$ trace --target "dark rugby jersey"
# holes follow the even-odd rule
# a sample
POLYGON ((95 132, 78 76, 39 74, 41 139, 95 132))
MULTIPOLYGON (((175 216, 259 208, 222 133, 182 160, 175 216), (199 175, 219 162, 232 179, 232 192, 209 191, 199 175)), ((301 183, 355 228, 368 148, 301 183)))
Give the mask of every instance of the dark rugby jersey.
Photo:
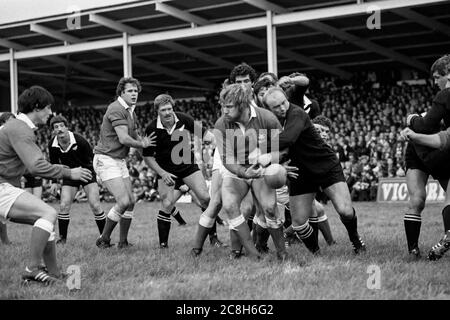
POLYGON ((56 136, 50 140, 48 147, 49 151, 50 162, 53 164, 60 164, 65 165, 71 168, 82 167, 91 170, 93 173, 93 151, 90 145, 86 139, 80 135, 76 133, 69 131, 70 143, 68 148, 64 151, 59 144, 56 136))
MULTIPOLYGON (((450 88, 446 88, 438 93, 433 100, 431 108, 429 109, 424 117, 418 116, 412 118, 409 127, 414 131, 418 133, 431 134, 439 132, 441 120, 443 120, 446 128, 450 128, 450 88)), ((446 149, 442 155, 439 150, 437 153, 435 149, 415 143, 413 145, 418 156, 425 164, 429 169, 438 170, 439 163, 443 163, 450 161, 450 150, 446 149)))
POLYGON ((195 132, 194 131, 196 124, 193 118, 185 113, 175 112, 175 123, 173 128, 169 131, 164 128, 159 117, 151 122, 147 127, 145 131, 145 135, 149 135, 154 131, 156 135, 156 146, 150 147, 143 149, 143 156, 147 157, 150 156, 154 157, 160 167, 170 172, 174 165, 175 166, 191 165, 196 163, 191 147, 191 140, 190 133, 201 133, 203 136, 207 128, 198 126, 195 132), (179 148, 180 151, 176 150, 177 159, 172 159, 172 151, 174 147, 179 148), (185 154, 185 150, 189 150, 189 154, 185 154))
POLYGON ((291 103, 287 112, 283 130, 279 136, 279 144, 280 150, 289 148, 288 156, 291 161, 290 165, 299 167, 299 169, 305 169, 314 174, 326 174, 330 169, 340 164, 333 149, 321 138, 319 133, 315 128, 306 112, 298 106, 291 103))
POLYGON ((424 117, 417 116, 412 118, 409 127, 414 131, 418 133, 430 134, 438 132, 440 128, 440 124, 441 120, 444 120, 445 128, 450 127, 450 88, 445 88, 436 95, 433 101, 431 108, 429 109, 424 117))
POLYGON ((311 120, 321 114, 321 110, 319 105, 317 101, 309 99, 305 94, 309 86, 294 85, 287 89, 285 92, 289 102, 302 107, 309 116, 311 120))

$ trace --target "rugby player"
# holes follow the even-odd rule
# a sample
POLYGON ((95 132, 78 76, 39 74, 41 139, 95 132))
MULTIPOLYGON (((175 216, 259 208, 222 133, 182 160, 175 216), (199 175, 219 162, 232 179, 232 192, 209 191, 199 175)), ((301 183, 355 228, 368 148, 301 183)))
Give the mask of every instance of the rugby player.
POLYGON ((122 77, 119 82, 116 89, 116 93, 117 99, 109 105, 103 119, 100 131, 100 138, 98 143, 94 150, 93 166, 98 178, 101 182, 114 197, 116 201, 115 205, 111 208, 107 215, 106 222, 102 233, 96 241, 96 245, 100 248, 108 248, 112 246, 110 242, 111 233, 120 220, 120 239, 118 244, 118 248, 128 248, 130 244, 127 239, 129 229, 132 221, 135 202, 130 177, 126 163, 126 159, 129 153, 131 147, 138 149, 149 147, 154 145, 154 137, 145 136, 142 138, 138 136, 135 108, 141 88, 140 82, 136 79, 131 77, 122 77))
MULTIPOLYGON (((404 216, 404 224, 407 241, 409 255, 412 259, 416 259, 420 258, 419 240, 421 225, 421 214, 425 206, 426 194, 425 188, 429 175, 439 181, 442 187, 446 190, 450 173, 450 168, 448 164, 450 161, 450 153, 445 151, 441 152, 430 152, 430 148, 413 142, 409 142, 405 152, 405 158, 407 185, 410 198, 407 211, 404 216)), ((407 120, 407 124, 411 130, 417 133, 428 134, 433 134, 439 132, 441 120, 443 120, 446 128, 450 127, 450 91, 449 87, 450 71, 450 55, 445 55, 434 62, 431 68, 431 73, 434 79, 435 84, 440 90, 433 100, 432 106, 423 117, 416 114, 408 115, 407 120)), ((447 231, 450 224, 450 198, 447 192, 442 214, 447 231)), ((433 248, 428 255, 429 259, 434 259, 433 248)))
MULTIPOLYGON (((202 211, 207 209, 210 199, 206 183, 204 178, 199 168, 194 159, 194 155, 191 149, 190 138, 190 134, 201 134, 200 140, 205 134, 210 135, 205 128, 196 125, 193 118, 183 113, 173 111, 175 103, 171 96, 166 94, 161 94, 156 97, 154 101, 155 108, 158 112, 158 117, 149 124, 145 130, 146 135, 155 134, 157 147, 148 147, 143 150, 144 160, 148 166, 154 170, 161 178, 158 184, 162 201, 161 203, 162 207, 157 216, 157 222, 160 248, 167 248, 171 223, 171 213, 178 198, 174 190, 175 185, 179 186, 186 184, 195 194, 201 205, 202 211)), ((215 219, 210 231, 211 243, 218 246, 223 246, 217 237, 216 226, 215 219)))
MULTIPOLYGON (((68 130, 68 122, 66 118, 60 115, 51 118, 50 122, 50 126, 56 136, 49 141, 48 147, 50 162, 54 164, 62 164, 70 168, 81 167, 94 171, 92 163, 93 159, 93 151, 88 141, 80 135, 68 130)), ((74 180, 66 179, 62 180, 60 210, 58 214, 58 224, 60 237, 56 243, 65 244, 67 240, 68 227, 70 222, 70 210, 74 197, 80 186, 84 188, 100 234, 102 233, 105 223, 106 218, 100 204, 98 185, 94 175, 91 180, 86 183, 74 180)), ((54 194, 58 186, 57 181, 54 179, 50 191, 54 194)))
POLYGON ((54 225, 56 221, 56 210, 37 197, 20 188, 20 179, 26 170, 34 176, 38 176, 50 179, 68 178, 84 182, 89 181, 92 177, 90 170, 83 168, 70 168, 60 165, 51 165, 45 158, 36 142, 35 131, 38 125, 45 124, 52 112, 51 107, 54 101, 53 96, 45 89, 39 86, 32 86, 24 91, 18 98, 18 107, 19 113, 16 119, 10 119, 0 131, 0 219, 7 219, 13 222, 32 225, 33 226, 30 243, 31 249, 30 261, 21 279, 28 281, 34 281, 46 284, 57 282, 61 274, 57 264, 56 255, 54 225), (40 264, 43 259, 45 265, 40 264))
MULTIPOLYGON (((321 188, 328 195, 346 228, 355 253, 366 251, 366 247, 358 233, 356 213, 352 205, 349 191, 339 162, 330 146, 326 144, 312 124, 310 118, 302 108, 289 102, 283 89, 274 86, 268 90, 263 99, 265 106, 275 114, 278 119, 284 119, 282 123, 284 128, 279 137, 279 150, 288 149, 288 155, 292 165, 299 167, 299 178, 290 180, 289 191, 290 197, 289 201, 291 209, 294 230, 312 253, 319 253, 318 239, 308 221, 313 212, 313 202, 317 191, 321 188)), ((263 165, 270 163, 270 157, 260 157, 259 162, 263 165)))

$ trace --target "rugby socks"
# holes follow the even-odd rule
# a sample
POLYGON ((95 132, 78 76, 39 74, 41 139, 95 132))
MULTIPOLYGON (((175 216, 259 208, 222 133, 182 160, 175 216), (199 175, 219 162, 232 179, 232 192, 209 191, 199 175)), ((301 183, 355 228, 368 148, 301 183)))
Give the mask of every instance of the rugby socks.
POLYGON ((229 229, 236 234, 239 239, 241 243, 244 247, 249 257, 253 257, 259 259, 260 257, 259 253, 253 243, 250 235, 250 231, 244 217, 240 214, 239 216, 229 221, 229 229))
POLYGON ((290 209, 289 203, 285 205, 285 209, 284 213, 285 217, 284 227, 287 228, 292 225, 292 219, 290 209))
POLYGON ((160 210, 157 217, 157 223, 159 238, 160 246, 163 247, 167 247, 171 223, 171 216, 169 212, 169 214, 164 212, 165 211, 160 210))
POLYGON ((308 221, 306 221, 304 225, 298 226, 293 226, 294 233, 295 231, 299 237, 303 242, 308 249, 308 250, 314 254, 318 252, 320 248, 319 249, 317 238, 314 234, 314 229, 310 226, 308 221))
MULTIPOLYGON (((283 225, 281 221, 276 219, 271 219, 266 217, 267 229, 267 230, 272 238, 274 244, 277 251, 277 257, 280 259, 284 259, 287 255, 283 233, 283 225)), ((267 243, 266 241, 266 245, 267 247, 267 243)))
POLYGON ((34 223, 32 230, 31 237, 31 256, 32 262, 30 266, 31 268, 40 266, 44 251, 48 241, 53 241, 52 237, 54 237, 54 227, 53 223, 49 222, 50 221, 40 218, 34 223))
POLYGON ((357 220, 356 213, 354 208, 352 208, 353 210, 353 217, 349 219, 345 217, 341 216, 339 217, 346 228, 349 236, 350 241, 352 241, 352 242, 358 239, 359 237, 357 229, 357 220))
POLYGON ((217 238, 217 224, 215 220, 214 221, 214 222, 210 229, 208 234, 209 234, 210 241, 211 241, 215 238, 217 238))
POLYGON ((69 213, 61 213, 61 211, 58 215, 58 220, 59 234, 61 239, 67 239, 68 227, 70 222, 70 218, 69 213))
POLYGON ((235 259, 240 258, 242 255, 242 251, 243 247, 236 232, 235 231, 230 229, 230 233, 231 251, 231 257, 235 259))
POLYGON ((445 232, 446 232, 450 231, 450 205, 447 205, 442 211, 443 220, 445 232))
POLYGON ((204 243, 212 227, 215 226, 215 221, 214 219, 207 216, 203 213, 200 217, 199 222, 197 226, 197 230, 194 239, 194 250, 199 254, 201 253, 203 246, 204 243))
POLYGON ((97 214, 94 214, 94 218, 98 228, 100 234, 102 234, 106 221, 106 216, 104 211, 101 212, 97 214))
POLYGON ((335 244, 335 241, 332 235, 332 234, 328 220, 327 216, 324 213, 324 215, 317 218, 318 220, 318 224, 317 222, 318 228, 321 232, 328 245, 332 245, 335 244))
POLYGON ((49 240, 46 245, 44 249, 43 255, 43 259, 46 267, 49 273, 53 276, 59 277, 60 273, 59 269, 57 265, 56 252, 56 248, 55 241, 53 240, 49 240))
POLYGON ((3 244, 10 244, 10 242, 7 233, 7 225, 5 223, 1 222, 0 223, 0 239, 3 244))
POLYGON ((418 242, 420 233, 421 223, 421 215, 405 214, 404 219, 404 224, 407 241, 408 247, 408 251, 410 251, 416 248, 418 248, 418 242))
POLYGON ((127 238, 131 224, 133 216, 133 212, 131 211, 125 211, 125 212, 120 220, 120 224, 119 243, 128 243, 127 238))
POLYGON ((122 214, 119 213, 115 207, 116 206, 113 206, 108 213, 106 218, 106 222, 103 229, 101 236, 102 239, 106 241, 110 241, 110 238, 113 231, 119 221, 121 220, 122 214))
POLYGON ((253 230, 253 226, 254 214, 251 214, 248 219, 247 222, 248 225, 250 230, 252 231, 253 230))
MULTIPOLYGON (((267 253, 268 251, 268 245, 267 247, 268 240, 270 236, 270 233, 265 222, 260 221, 259 219, 254 219, 257 220, 255 224, 255 246, 259 252, 263 253, 267 253)), ((284 236, 283 238, 283 246, 284 244, 284 236)))
POLYGON ((316 217, 310 217, 309 220, 309 225, 312 227, 314 236, 316 237, 316 241, 318 242, 318 218, 316 217))
POLYGON ((180 211, 175 207, 174 206, 171 212, 171 215, 176 219, 180 226, 181 225, 186 225, 186 222, 181 215, 180 211))

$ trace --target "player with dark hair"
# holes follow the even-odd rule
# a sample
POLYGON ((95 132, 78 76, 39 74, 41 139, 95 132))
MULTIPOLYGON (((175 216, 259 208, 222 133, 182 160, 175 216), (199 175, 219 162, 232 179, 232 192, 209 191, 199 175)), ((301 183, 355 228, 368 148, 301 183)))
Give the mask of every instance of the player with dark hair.
POLYGON ((54 102, 53 96, 45 89, 39 86, 32 86, 24 91, 18 98, 18 107, 19 113, 16 119, 10 119, 0 131, 0 219, 6 219, 17 223, 33 225, 31 236, 31 260, 22 277, 26 281, 35 281, 45 284, 55 283, 61 275, 57 264, 56 255, 54 226, 57 214, 56 210, 35 196, 20 189, 20 178, 26 170, 33 175, 51 179, 68 178, 85 182, 92 178, 91 172, 84 168, 70 168, 60 165, 51 165, 45 158, 36 142, 35 130, 37 125, 42 125, 46 123, 51 113, 51 106, 54 102), (42 258, 45 264, 41 265, 42 258))
MULTIPOLYGON (((157 216, 157 222, 160 248, 167 248, 171 223, 171 212, 176 209, 174 206, 177 199, 177 195, 174 191, 174 186, 185 184, 194 192, 200 202, 203 211, 207 208, 210 200, 205 180, 195 161, 194 155, 191 149, 190 138, 190 134, 194 134, 194 138, 201 139, 205 134, 210 135, 201 125, 195 123, 193 118, 183 113, 173 111, 175 103, 171 96, 166 94, 161 94, 156 97, 154 101, 154 106, 158 113, 158 117, 149 124, 145 131, 145 135, 155 134, 157 148, 153 147, 144 148, 143 152, 144 160, 148 166, 154 170, 161 178, 158 184, 162 201, 162 207, 157 216)), ((220 246, 223 245, 217 237, 216 228, 216 220, 212 221, 210 235, 212 244, 220 246)))
MULTIPOLYGON (((404 222, 408 248, 411 257, 416 259, 420 257, 420 252, 418 242, 420 234, 421 224, 421 214, 425 206, 426 192, 425 188, 429 175, 439 181, 444 190, 447 190, 448 182, 450 175, 450 168, 448 164, 450 161, 450 152, 446 151, 433 152, 430 147, 415 143, 415 139, 408 143, 405 153, 406 172, 408 191, 410 197, 408 209, 404 216, 404 222)), ((445 55, 435 61, 431 68, 431 73, 437 86, 440 90, 433 100, 432 106, 423 117, 416 114, 409 115, 407 118, 407 124, 412 131, 422 134, 433 134, 439 132, 442 119, 446 128, 450 128, 450 55, 445 55)), ((450 196, 447 192, 442 212, 445 230, 445 234, 439 243, 432 248, 428 255, 429 260, 439 259, 446 250, 443 250, 448 237, 447 233, 450 228, 450 196)), ((402 136, 407 137, 406 133, 402 136)))
POLYGON ((126 77, 120 79, 116 89, 117 100, 109 105, 103 119, 100 132, 100 139, 97 145, 94 149, 94 154, 93 164, 97 177, 114 197, 116 201, 115 205, 111 208, 107 215, 106 222, 102 234, 96 241, 96 245, 101 248, 107 248, 111 247, 110 238, 115 227, 120 220, 120 236, 118 248, 125 248, 131 246, 127 239, 129 230, 133 216, 135 201, 128 169, 126 163, 126 158, 128 155, 131 147, 139 149, 155 145, 153 137, 139 137, 138 132, 136 114, 134 111, 141 88, 140 83, 136 78, 126 77))
MULTIPOLYGON (((48 147, 50 162, 54 164, 62 164, 70 168, 81 167, 94 171, 92 163, 93 157, 93 151, 88 141, 79 134, 69 131, 67 119, 60 115, 56 115, 50 121, 50 126, 55 136, 49 143, 48 147)), ((94 175, 91 180, 87 182, 83 182, 66 179, 62 179, 60 211, 58 214, 58 221, 60 238, 57 243, 65 244, 67 240, 67 236, 70 219, 70 210, 74 197, 80 186, 84 188, 100 234, 102 233, 105 224, 106 218, 105 214, 100 205, 99 188, 94 175)), ((54 180, 50 190, 54 194, 58 186, 57 180, 54 180)))
MULTIPOLYGON (((0 221, 0 241, 4 244, 10 244, 11 242, 9 239, 7 232, 7 226, 5 222, 0 221)), ((14 114, 10 112, 5 112, 0 115, 0 129, 2 129, 5 124, 8 120, 16 118, 14 114)))
POLYGON ((256 78, 256 72, 252 67, 245 63, 241 63, 233 68, 231 72, 229 77, 231 85, 232 84, 245 84, 251 86, 255 82, 256 78))
MULTIPOLYGON (((263 101, 266 107, 272 111, 282 123, 284 128, 279 137, 279 146, 280 150, 288 149, 288 156, 293 166, 299 167, 299 178, 290 180, 289 191, 290 197, 289 201, 291 210, 294 230, 303 241, 308 249, 313 253, 319 252, 317 237, 308 220, 312 215, 315 193, 321 188, 330 198, 343 223, 346 228, 355 253, 359 253, 366 250, 366 246, 359 235, 357 229, 357 220, 355 211, 352 205, 350 194, 339 162, 330 146, 326 144, 312 124, 310 118, 302 108, 289 102, 284 91, 277 86, 268 90, 263 101)), ((271 154, 267 154, 267 157, 260 157, 259 161, 263 166, 271 162, 271 154)))

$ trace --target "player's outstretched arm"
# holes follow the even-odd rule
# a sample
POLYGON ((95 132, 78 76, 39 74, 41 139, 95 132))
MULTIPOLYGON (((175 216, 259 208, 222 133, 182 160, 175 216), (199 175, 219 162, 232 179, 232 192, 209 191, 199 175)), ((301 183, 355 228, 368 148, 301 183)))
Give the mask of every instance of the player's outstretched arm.
POLYGON ((155 142, 156 138, 155 134, 153 134, 149 136, 145 136, 140 140, 133 139, 128 133, 128 127, 125 125, 115 126, 114 128, 118 137, 120 143, 124 145, 129 147, 140 148, 145 148, 153 146, 155 146, 155 142))

